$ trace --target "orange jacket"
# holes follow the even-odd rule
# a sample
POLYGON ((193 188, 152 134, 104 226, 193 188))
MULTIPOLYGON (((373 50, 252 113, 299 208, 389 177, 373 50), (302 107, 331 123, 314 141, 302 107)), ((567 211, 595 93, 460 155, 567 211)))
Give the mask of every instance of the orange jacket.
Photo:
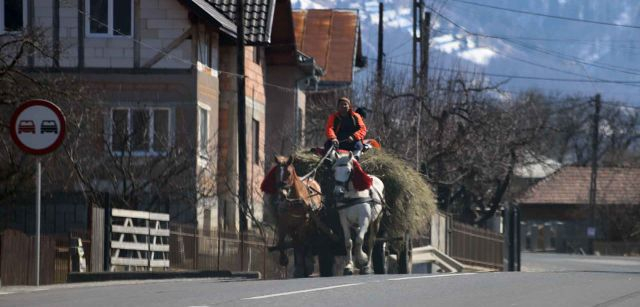
MULTIPOLYGON (((325 129, 327 138, 330 139, 336 139, 341 125, 340 124, 341 118, 340 120, 339 112, 335 112, 329 116, 325 129)), ((351 135, 357 140, 363 140, 366 135, 367 129, 362 118, 360 114, 353 112, 351 109, 348 114, 349 114, 355 125, 354 125, 358 130, 351 135)))

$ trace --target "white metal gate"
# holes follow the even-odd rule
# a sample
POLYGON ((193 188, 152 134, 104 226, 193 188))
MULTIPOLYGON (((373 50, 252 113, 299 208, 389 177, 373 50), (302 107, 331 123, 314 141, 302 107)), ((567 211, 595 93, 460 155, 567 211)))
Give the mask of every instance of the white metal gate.
POLYGON ((169 268, 169 238, 170 234, 169 225, 169 214, 119 209, 112 209, 111 266, 111 271, 115 271, 119 267, 125 267, 126 270, 153 270, 153 268, 161 268, 165 269, 169 268))

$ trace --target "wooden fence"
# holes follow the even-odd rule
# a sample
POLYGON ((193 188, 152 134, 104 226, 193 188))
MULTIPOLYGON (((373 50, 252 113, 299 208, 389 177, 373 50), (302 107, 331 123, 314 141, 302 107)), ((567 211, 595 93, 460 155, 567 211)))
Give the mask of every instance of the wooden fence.
POLYGON ((455 259, 465 264, 490 268, 499 270, 503 270, 504 266, 504 236, 500 234, 487 230, 474 227, 474 226, 454 221, 450 221, 450 231, 447 254, 455 259))
MULTIPOLYGON (((35 263, 36 259, 35 246, 36 239, 35 236, 28 236, 22 232, 12 229, 3 231, 0 237, 0 278, 3 286, 12 285, 36 285, 35 263)), ((41 236, 40 261, 40 284, 47 284, 65 282, 69 269, 69 240, 59 236, 41 236)))
POLYGON ((236 232, 228 231, 213 231, 201 232, 191 225, 172 224, 170 228, 170 250, 169 257, 172 269, 183 270, 218 270, 241 271, 260 271, 264 279, 276 279, 290 277, 291 273, 279 266, 277 262, 278 252, 268 252, 268 246, 273 244, 273 235, 245 234, 244 236, 236 232))

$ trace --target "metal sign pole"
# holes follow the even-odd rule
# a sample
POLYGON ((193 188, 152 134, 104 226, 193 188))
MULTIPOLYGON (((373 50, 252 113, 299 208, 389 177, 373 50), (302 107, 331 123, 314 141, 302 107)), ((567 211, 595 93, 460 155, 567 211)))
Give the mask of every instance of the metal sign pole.
POLYGON ((36 286, 40 286, 40 250, 41 218, 41 160, 37 158, 37 164, 36 187, 36 286))
MULTIPOLYGON (((65 120, 64 115, 58 106, 49 101, 40 99, 33 99, 23 103, 13 112, 10 122, 10 127, 11 137, 15 144, 23 151, 28 154, 37 155, 44 155, 52 152, 61 145, 64 139, 65 131, 65 120)), ((40 273, 41 209, 41 159, 37 158, 36 186, 36 240, 35 244, 36 254, 35 258, 36 282, 36 286, 40 286, 40 273)))

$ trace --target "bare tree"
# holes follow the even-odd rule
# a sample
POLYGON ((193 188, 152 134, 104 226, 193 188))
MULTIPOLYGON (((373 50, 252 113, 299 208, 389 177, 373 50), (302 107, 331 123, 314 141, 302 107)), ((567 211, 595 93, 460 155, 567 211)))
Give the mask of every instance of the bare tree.
MULTIPOLYGON (((22 153, 13 143, 9 137, 9 122, 11 114, 20 103, 35 98, 51 100, 60 105, 64 105, 74 97, 82 97, 83 89, 75 83, 75 79, 59 74, 50 74, 45 71, 31 71, 27 66, 28 58, 38 58, 51 62, 55 61, 55 50, 52 43, 45 38, 45 30, 37 28, 30 28, 20 32, 6 32, 0 35, 0 109, 0 130, 4 136, 0 141, 0 192, 0 202, 25 191, 32 191, 34 186, 32 178, 33 174, 34 157, 22 153)), ((53 161, 60 158, 59 154, 55 153, 42 158, 46 161, 53 161)))
MULTIPOLYGON (((375 112, 369 124, 373 133, 382 140, 383 146, 410 161, 415 161, 416 155, 422 163, 422 170, 427 180, 436 186, 440 208, 456 214, 467 221, 480 224, 493 216, 504 200, 516 163, 522 160, 525 152, 544 140, 542 133, 548 122, 549 114, 543 105, 526 95, 512 97, 500 90, 500 84, 490 84, 479 74, 470 76, 460 74, 436 75, 428 81, 429 87, 422 96, 410 88, 406 73, 395 72, 385 78, 382 101, 369 100, 371 104, 379 104, 379 112, 375 112), (416 114, 421 111, 423 119, 419 127, 416 114), (413 141, 420 133, 418 142, 413 141)), ((359 92, 365 98, 375 84, 370 82, 359 92)))
POLYGON ((181 204, 180 211, 173 214, 186 213, 190 215, 196 212, 195 207, 201 200, 215 197, 217 193, 215 147, 213 143, 198 148, 195 136, 186 139, 176 140, 177 136, 172 135, 167 127, 159 126, 159 122, 167 123, 168 115, 166 110, 158 110, 151 108, 137 108, 113 110, 102 105, 84 108, 85 116, 77 116, 79 120, 73 122, 73 139, 83 140, 65 147, 65 151, 76 185, 92 203, 103 206, 105 192, 111 196, 112 205, 116 207, 167 212, 171 203, 181 204), (96 126, 104 128, 94 133, 96 126))

